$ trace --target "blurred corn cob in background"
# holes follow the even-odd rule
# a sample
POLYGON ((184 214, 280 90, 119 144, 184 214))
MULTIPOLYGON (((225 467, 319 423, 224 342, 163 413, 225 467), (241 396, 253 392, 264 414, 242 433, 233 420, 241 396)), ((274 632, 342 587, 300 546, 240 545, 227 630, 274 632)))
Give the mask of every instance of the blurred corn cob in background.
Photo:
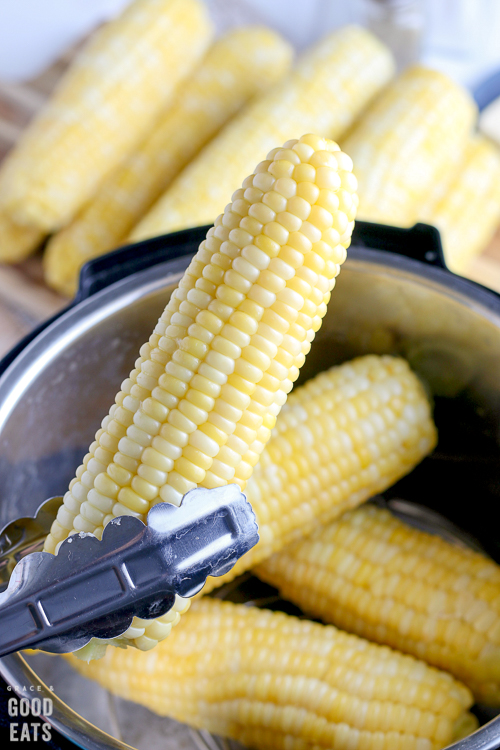
POLYGON ((15 263, 23 260, 27 257, 40 245, 46 235, 36 228, 19 225, 11 219, 8 213, 0 209, 0 262, 9 263, 15 263))
POLYGON ((500 567, 481 554, 451 544, 438 537, 412 528, 396 518, 387 510, 368 505, 346 514, 336 522, 271 557, 256 569, 257 575, 279 589, 281 596, 295 603, 308 614, 367 638, 411 654, 447 671, 465 683, 480 702, 500 706, 500 567))
POLYGON ((0 169, 0 209, 16 222, 46 233, 58 228, 68 222, 91 196, 101 181, 140 141, 170 100, 177 84, 197 64, 210 42, 212 30, 204 4, 198 0, 137 0, 124 11, 123 15, 98 31, 67 72, 53 97, 28 127, 0 169))
MULTIPOLYGON (((322 321, 353 228, 356 205, 352 161, 332 142, 312 134, 273 150, 233 195, 233 200, 211 228, 171 298, 129 378, 124 383, 65 496, 44 548, 52 553, 71 532, 88 531, 100 537, 107 521, 124 513, 144 519, 152 504, 163 501, 179 505, 185 493, 197 486, 214 487, 234 482, 243 488, 251 474, 322 321)), ((148 650, 169 633, 172 624, 155 621, 134 623, 119 641, 148 650)), ((221 170, 213 171, 212 183, 217 184, 221 170)), ((179 612, 187 605, 178 597, 179 612)))
POLYGON ((264 750, 315 750, 330 748, 339 750, 438 750, 476 728, 478 720, 466 710, 472 705, 472 697, 466 688, 447 674, 414 659, 327 626, 302 620, 283 614, 206 598, 193 604, 190 615, 169 639, 147 654, 132 650, 110 649, 101 661, 86 664, 71 657, 71 663, 83 676, 93 679, 116 695, 144 705, 156 712, 240 741, 249 747, 264 750))
POLYGON ((462 158, 476 115, 476 108, 468 93, 443 74, 417 65, 409 68, 391 83, 341 143, 355 163, 359 184, 359 219, 401 226, 410 226, 418 220, 421 203, 435 184, 443 175, 456 169, 462 158))
POLYGON ((419 218, 423 221, 437 227, 441 233, 446 263, 451 270, 457 273, 466 274, 468 265, 472 259, 484 250, 492 238, 500 222, 500 150, 494 143, 479 135, 470 139, 458 169, 453 171, 445 181, 441 190, 421 207, 419 218))
POLYGON ((275 143, 304 132, 315 131, 335 139, 345 131, 374 96, 387 82, 393 74, 394 64, 388 49, 367 31, 356 27, 346 27, 323 39, 301 59, 288 79, 266 95, 261 97, 224 128, 221 132, 184 170, 129 236, 134 241, 187 227, 211 223, 219 212, 223 210, 228 196, 252 169, 261 154, 272 148, 275 143), (218 179, 214 182, 213 174, 217 169, 218 179))
POLYGON ((44 259, 45 276, 48 284, 69 297, 76 291, 79 270, 85 262, 118 246, 177 174, 234 114, 252 97, 278 81, 288 72, 292 58, 292 48, 280 36, 265 28, 247 27, 231 31, 215 43, 192 76, 179 87, 174 101, 138 149, 117 168, 102 184, 96 195, 68 227, 64 229, 49 242, 44 259))
POLYGON ((272 435, 247 485, 246 494, 257 516, 260 540, 252 550, 241 558, 231 572, 220 578, 208 578, 204 594, 249 569, 294 539, 298 539, 390 486, 410 471, 436 446, 436 430, 432 420, 430 405, 420 382, 404 360, 395 357, 367 355, 323 372, 292 392, 282 411, 272 435))

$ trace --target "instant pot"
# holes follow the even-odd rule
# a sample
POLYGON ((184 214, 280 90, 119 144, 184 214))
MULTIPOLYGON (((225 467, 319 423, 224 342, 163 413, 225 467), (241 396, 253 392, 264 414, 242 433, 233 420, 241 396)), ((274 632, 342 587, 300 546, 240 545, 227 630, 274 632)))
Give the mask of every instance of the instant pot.
MULTIPOLYGON (((328 310, 300 376, 300 382, 335 364, 365 353, 388 353, 405 357, 430 390, 440 437, 436 452, 385 494, 385 498, 402 498, 438 512, 472 537, 490 555, 500 562, 500 539, 492 522, 500 497, 500 299, 495 293, 446 271, 438 231, 421 223, 410 229, 398 229, 359 221, 356 226, 351 247, 331 299, 328 310)), ((0 364, 0 527, 15 517, 31 515, 46 497, 63 494, 122 380, 128 375, 141 344, 146 340, 208 228, 201 227, 142 242, 94 260, 82 269, 78 295, 68 308, 24 339, 0 364)), ((16 654, 0 660, 0 674, 22 697, 51 697, 54 707, 47 721, 65 737, 90 750, 135 746, 155 747, 151 735, 157 725, 164 749, 172 736, 172 748, 195 748, 195 735, 177 723, 151 716, 146 710, 109 697, 102 689, 85 681, 69 670, 54 678, 54 693, 49 689, 55 665, 63 661, 47 655, 26 657, 16 654), (142 725, 142 736, 131 729, 131 716, 142 725)), ((500 748, 500 719, 479 711, 483 725, 476 733, 452 746, 464 750, 500 748)))

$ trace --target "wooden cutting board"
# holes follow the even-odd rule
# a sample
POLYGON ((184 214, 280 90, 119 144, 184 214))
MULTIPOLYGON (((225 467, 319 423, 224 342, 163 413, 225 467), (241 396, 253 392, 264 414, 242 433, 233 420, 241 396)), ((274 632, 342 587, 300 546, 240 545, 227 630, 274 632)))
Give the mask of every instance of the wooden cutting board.
MULTIPOLYGON (((0 357, 29 331, 64 307, 69 301, 51 290, 44 284, 41 263, 41 254, 15 266, 0 265, 0 357)), ((0 82, 0 162, 19 137, 23 129, 48 97, 74 55, 76 49, 72 49, 61 59, 37 78, 22 85, 14 85, 0 82)), ((500 292, 500 230, 482 256, 476 259, 469 269, 469 277, 500 292)))

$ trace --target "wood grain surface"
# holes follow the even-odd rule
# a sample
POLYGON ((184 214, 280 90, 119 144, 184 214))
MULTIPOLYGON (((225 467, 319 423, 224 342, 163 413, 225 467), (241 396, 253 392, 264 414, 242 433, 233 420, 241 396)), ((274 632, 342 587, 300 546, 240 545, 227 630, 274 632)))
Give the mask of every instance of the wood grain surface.
MULTIPOLYGON (((29 331, 64 307, 69 301, 48 288, 43 281, 41 253, 16 266, 0 265, 0 357, 29 331)), ((0 162, 17 140, 25 127, 53 90, 75 53, 75 47, 37 78, 22 85, 17 85, 0 82, 0 162)), ((500 229, 483 255, 475 260, 468 269, 468 275, 476 281, 500 292, 500 229)))

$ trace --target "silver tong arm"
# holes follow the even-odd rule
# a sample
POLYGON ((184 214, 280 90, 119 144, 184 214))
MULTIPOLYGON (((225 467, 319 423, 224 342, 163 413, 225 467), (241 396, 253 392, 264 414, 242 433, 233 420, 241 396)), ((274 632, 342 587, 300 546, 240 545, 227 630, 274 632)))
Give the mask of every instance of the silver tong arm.
POLYGON ((91 534, 76 534, 65 539, 56 556, 45 552, 35 552, 22 558, 12 573, 7 590, 0 594, 0 656, 25 648, 36 648, 55 653, 65 653, 80 649, 93 638, 110 639, 121 635, 130 627, 133 616, 151 620, 164 614, 172 607, 176 594, 190 598, 202 589, 208 576, 221 576, 232 568, 238 559, 256 544, 259 537, 255 516, 250 505, 236 484, 208 490, 199 488, 186 493, 179 507, 164 503, 155 505, 149 512, 146 525, 134 516, 123 516, 113 519, 105 528, 101 542, 91 534))

